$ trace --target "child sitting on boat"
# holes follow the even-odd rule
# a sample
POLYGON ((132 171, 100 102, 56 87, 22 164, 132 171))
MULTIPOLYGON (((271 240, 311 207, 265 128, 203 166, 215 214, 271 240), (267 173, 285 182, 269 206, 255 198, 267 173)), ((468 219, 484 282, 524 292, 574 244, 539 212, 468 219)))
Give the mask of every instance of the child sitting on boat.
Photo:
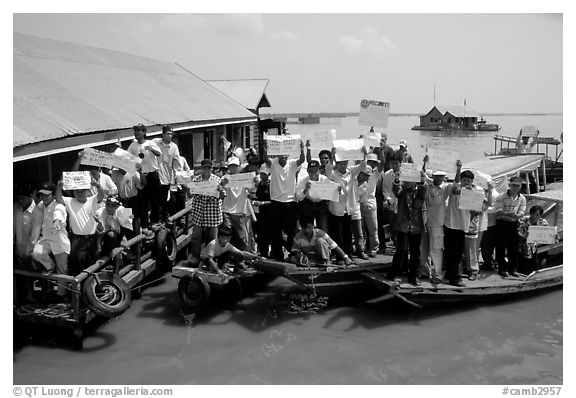
POLYGON ((192 257, 185 261, 182 265, 192 267, 197 267, 201 270, 203 267, 207 267, 209 271, 213 272, 221 276, 228 276, 222 271, 220 267, 229 262, 233 262, 235 266, 234 271, 235 274, 241 273, 247 270, 242 260, 252 259, 257 260, 261 258, 257 255, 246 251, 242 251, 233 246, 230 242, 232 232, 230 228, 226 226, 221 226, 218 230, 217 238, 202 246, 200 256, 200 260, 192 257))
POLYGON ((290 262, 299 265, 304 266, 310 263, 316 265, 329 265, 331 262, 331 254, 333 250, 345 265, 349 265, 353 262, 336 243, 331 239, 327 233, 318 228, 314 228, 314 218, 310 216, 301 216, 300 220, 301 230, 295 235, 292 248, 289 259, 290 262))
MULTIPOLYGON (((519 220, 519 226, 518 230, 519 240, 519 271, 523 274, 529 274, 538 269, 546 267, 546 258, 536 258, 535 254, 539 244, 527 242, 530 226, 548 226, 548 223, 546 219, 542 218, 543 212, 543 208, 538 205, 533 205, 529 211, 529 215, 525 216, 519 220)), ((558 237, 556 237, 556 241, 559 241, 558 237)))

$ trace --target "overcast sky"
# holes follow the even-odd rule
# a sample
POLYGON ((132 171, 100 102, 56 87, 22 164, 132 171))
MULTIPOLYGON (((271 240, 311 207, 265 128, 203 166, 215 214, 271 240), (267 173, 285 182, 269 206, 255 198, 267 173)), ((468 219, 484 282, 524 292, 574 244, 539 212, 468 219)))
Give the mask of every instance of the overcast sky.
POLYGON ((263 112, 357 112, 362 98, 391 102, 391 113, 425 113, 433 106, 434 82, 436 82, 436 105, 462 105, 465 97, 468 108, 481 112, 560 113, 563 106, 563 14, 14 14, 12 31, 121 51, 181 64, 202 79, 233 79, 266 78, 271 80, 266 93, 272 106, 263 112))

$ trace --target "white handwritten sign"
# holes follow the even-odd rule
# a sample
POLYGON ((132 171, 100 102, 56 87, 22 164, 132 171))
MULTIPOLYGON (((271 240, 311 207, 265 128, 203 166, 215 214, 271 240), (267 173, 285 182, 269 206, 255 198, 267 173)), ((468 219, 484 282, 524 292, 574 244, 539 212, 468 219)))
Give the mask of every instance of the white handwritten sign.
POLYGON ((101 167, 109 168, 113 167, 115 157, 113 153, 107 152, 102 151, 91 148, 85 148, 83 151, 84 154, 80 160, 80 164, 101 167))
POLYGON ((557 226, 529 226, 528 231, 527 243, 544 244, 552 244, 556 242, 557 226))
POLYGON ((255 183, 254 178, 256 177, 256 173, 252 172, 253 173, 244 173, 230 174, 223 176, 223 179, 227 179, 228 183, 224 186, 227 188, 253 188, 255 183))
POLYGON ((381 138, 381 133, 377 132, 369 132, 364 134, 362 138, 364 143, 364 146, 369 147, 378 147, 380 146, 381 138))
POLYGON ((138 157, 118 147, 114 152, 114 156, 115 156, 114 160, 113 165, 114 166, 127 171, 127 173, 132 174, 136 173, 136 164, 141 164, 142 160, 138 157))
POLYGON ((400 168, 400 177, 399 177, 401 181, 414 182, 421 182, 421 173, 420 175, 421 166, 413 163, 402 162, 400 168))
POLYGON ((388 124, 389 113, 390 107, 390 103, 386 102, 376 101, 363 99, 360 103, 359 118, 358 120, 360 125, 372 126, 376 126, 386 128, 388 124))
POLYGON ((305 132, 301 134, 301 139, 305 145, 308 140, 310 143, 310 147, 311 153, 313 157, 317 155, 319 151, 324 150, 331 150, 333 146, 333 142, 336 138, 336 130, 332 129, 332 130, 315 131, 309 132, 305 132))
POLYGON ((459 204, 459 209, 464 210, 468 210, 481 211, 484 203, 485 196, 483 190, 475 189, 471 189, 463 188, 461 190, 459 204))
POLYGON ((218 180, 206 180, 208 181, 192 182, 188 183, 187 186, 190 190, 191 194, 206 195, 208 196, 219 197, 218 186, 218 180))
POLYGON ((290 158, 298 158, 301 152, 300 145, 301 138, 300 135, 279 135, 275 136, 271 135, 265 135, 264 139, 267 141, 267 151, 268 155, 286 155, 290 158))
POLYGON ((339 193, 338 189, 339 185, 331 181, 326 181, 322 182, 316 181, 310 181, 311 186, 309 193, 310 197, 314 199, 327 200, 335 202, 339 202, 339 193))
POLYGON ((443 171, 452 176, 456 173, 457 168, 456 165, 456 161, 460 159, 460 154, 456 151, 434 148, 430 147, 427 151, 428 158, 427 167, 435 171, 443 171))
POLYGON ((62 172, 63 190, 90 189, 92 180, 91 175, 89 171, 72 171, 68 172, 62 172))
POLYGON ((362 139, 345 139, 343 140, 334 140, 333 144, 336 150, 337 161, 344 160, 364 160, 364 154, 361 150, 364 144, 362 139))
POLYGON ((175 174, 175 179, 177 184, 188 184, 192 182, 192 178, 194 177, 194 173, 193 169, 188 171, 176 171, 175 174))

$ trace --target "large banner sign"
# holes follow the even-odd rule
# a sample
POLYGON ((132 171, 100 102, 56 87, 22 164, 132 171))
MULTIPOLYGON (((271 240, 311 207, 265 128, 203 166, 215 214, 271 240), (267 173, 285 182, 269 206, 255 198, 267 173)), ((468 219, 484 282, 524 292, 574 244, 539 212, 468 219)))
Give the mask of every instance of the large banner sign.
POLYGON ((444 171, 451 179, 455 174, 457 169, 456 165, 456 161, 460 159, 460 153, 456 151, 440 149, 438 148, 429 147, 427 151, 428 159, 426 166, 434 171, 444 171))
POLYGON ((420 172, 422 167, 414 163, 402 162, 400 169, 400 181, 416 182, 420 182, 422 178, 420 172))
POLYGON ((528 231, 527 243, 544 244, 552 244, 556 242, 557 226, 529 226, 528 231))
POLYGON ((359 125, 373 126, 387 128, 389 115, 390 103, 386 102, 376 101, 363 99, 360 104, 359 117, 359 125))
POLYGON ((218 186, 219 185, 218 180, 206 180, 208 181, 192 182, 188 183, 187 185, 190 190, 191 194, 208 195, 208 196, 219 197, 218 186))
POLYGON ((243 173, 224 175, 222 179, 228 180, 228 182, 225 186, 225 188, 254 188, 256 173, 254 172, 249 172, 247 173, 243 173))
POLYGON ((267 155, 286 155, 290 158, 299 158, 301 151, 300 145, 301 139, 301 135, 265 135, 264 138, 267 142, 267 155))
POLYGON ((307 139, 310 143, 310 148, 312 157, 317 157, 319 152, 322 150, 326 150, 330 151, 333 146, 333 142, 336 138, 336 130, 332 129, 333 130, 327 130, 310 132, 306 132, 301 134, 301 139, 304 144, 306 144, 307 139))
POLYGON ((85 165, 90 165, 99 167, 112 168, 114 164, 114 153, 101 151, 91 148, 86 148, 83 150, 84 154, 79 163, 85 165))
POLYGON ((335 202, 339 202, 339 193, 338 189, 339 185, 331 181, 320 182, 318 181, 310 181, 311 186, 310 189, 309 194, 311 198, 323 200, 327 200, 335 202))
POLYGON ((480 212, 483 206, 485 198, 484 191, 476 189, 469 189, 463 188, 461 190, 459 204, 459 209, 464 210, 472 210, 480 212))
POLYGON ((362 139, 346 139, 344 140, 334 140, 333 144, 336 149, 336 155, 337 161, 342 160, 364 160, 364 154, 362 150, 364 143, 362 139))
POLYGON ((89 171, 71 171, 62 173, 63 189, 66 190, 87 189, 91 189, 91 182, 92 178, 89 171))

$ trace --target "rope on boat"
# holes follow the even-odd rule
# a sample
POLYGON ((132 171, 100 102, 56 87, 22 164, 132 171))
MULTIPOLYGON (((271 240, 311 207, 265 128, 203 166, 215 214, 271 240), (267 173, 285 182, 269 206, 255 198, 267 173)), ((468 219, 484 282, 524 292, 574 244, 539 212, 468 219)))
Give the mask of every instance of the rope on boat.
POLYGON ((37 315, 41 315, 45 317, 52 318, 68 318, 72 316, 73 310, 70 304, 62 303, 55 303, 47 306, 43 306, 36 304, 27 304, 20 307, 16 310, 16 314, 20 316, 37 315))

